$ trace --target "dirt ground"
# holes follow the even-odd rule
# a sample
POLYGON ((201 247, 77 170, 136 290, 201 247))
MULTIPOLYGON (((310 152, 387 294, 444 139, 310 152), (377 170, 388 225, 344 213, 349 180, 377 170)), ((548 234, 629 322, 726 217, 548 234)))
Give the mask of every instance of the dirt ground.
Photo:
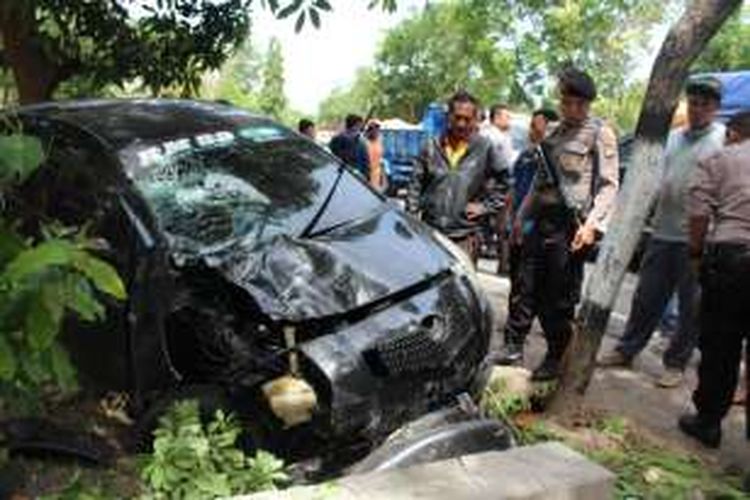
MULTIPOLYGON (((734 406, 723 426, 723 439, 721 449, 709 450, 683 435, 675 425, 679 415, 692 409, 691 394, 696 382, 697 352, 689 366, 685 383, 673 389, 658 388, 653 384, 661 369, 661 354, 664 348, 664 341, 656 334, 649 345, 635 362, 633 369, 619 369, 597 370, 586 397, 586 402, 592 409, 603 410, 611 414, 623 416, 653 436, 688 453, 697 455, 725 470, 750 474, 750 442, 744 438, 744 412, 742 406, 734 406)), ((483 260, 480 264, 480 279, 495 308, 498 327, 495 343, 500 345, 501 327, 506 320, 509 280, 494 275, 495 263, 483 260)), ((634 277, 629 276, 624 286, 609 325, 602 347, 603 351, 611 348, 622 333, 629 308, 629 304, 636 281, 634 277)), ((545 344, 539 327, 536 323, 527 343, 524 365, 531 369, 540 361, 545 349, 545 344)))

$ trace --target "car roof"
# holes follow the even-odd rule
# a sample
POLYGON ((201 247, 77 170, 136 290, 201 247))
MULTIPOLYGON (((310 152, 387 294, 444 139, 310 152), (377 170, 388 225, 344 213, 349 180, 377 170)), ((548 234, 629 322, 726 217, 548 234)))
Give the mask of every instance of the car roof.
POLYGON ((149 142, 174 137, 183 137, 215 130, 224 130, 254 122, 269 122, 269 120, 245 110, 217 102, 174 99, 108 99, 104 100, 84 100, 52 102, 20 107, 17 112, 20 116, 39 117, 61 120, 86 130, 98 137, 114 149, 118 150, 135 141, 149 142))

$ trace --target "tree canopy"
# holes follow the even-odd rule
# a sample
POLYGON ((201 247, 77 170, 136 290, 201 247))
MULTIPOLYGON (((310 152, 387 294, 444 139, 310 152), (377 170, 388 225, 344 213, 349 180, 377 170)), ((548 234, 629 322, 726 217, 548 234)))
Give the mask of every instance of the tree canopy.
POLYGON ((750 6, 746 5, 734 14, 722 27, 692 68, 697 71, 727 71, 746 70, 750 69, 750 45, 748 41, 750 37, 750 6))
POLYGON ((365 87, 374 88, 376 93, 370 100, 376 104, 378 114, 418 120, 427 103, 445 98, 457 88, 468 89, 488 105, 500 101, 527 108, 540 105, 551 97, 553 76, 566 64, 574 64, 590 71, 595 75, 602 97, 601 108, 617 114, 616 118, 624 127, 633 125, 637 115, 637 101, 642 96, 644 84, 627 80, 627 76, 651 39, 656 27, 673 14, 678 1, 670 0, 657 4, 648 0, 572 0, 564 2, 541 2, 537 0, 447 0, 427 7, 388 32, 377 53, 373 71, 375 83, 356 79, 352 89, 339 89, 325 102, 325 109, 340 107, 353 96, 362 94, 365 87), (624 103, 619 102, 622 94, 629 96, 624 103))
POLYGON ((260 111, 267 115, 282 120, 287 109, 287 100, 284 89, 284 64, 281 45, 278 39, 272 38, 270 42, 264 63, 262 77, 263 79, 259 97, 259 105, 260 111))
MULTIPOLYGON (((95 94, 110 85, 121 86, 136 79, 155 96, 163 93, 192 95, 198 88, 205 72, 218 69, 247 37, 250 27, 250 8, 256 6, 268 9, 281 19, 297 15, 296 26, 300 30, 308 19, 316 27, 321 25, 321 13, 333 9, 328 0, 82 0, 1 0, 0 9, 0 65, 11 69, 20 102, 33 102, 52 98, 63 82, 68 82, 85 94, 95 94)), ((396 0, 372 0, 369 5, 395 10, 396 0)))

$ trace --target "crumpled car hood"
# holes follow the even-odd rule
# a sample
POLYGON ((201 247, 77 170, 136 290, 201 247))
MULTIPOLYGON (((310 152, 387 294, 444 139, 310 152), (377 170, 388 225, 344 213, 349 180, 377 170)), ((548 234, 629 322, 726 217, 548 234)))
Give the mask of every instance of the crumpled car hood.
POLYGON ((225 278, 250 293, 264 313, 274 320, 299 321, 342 314, 374 302, 431 278, 451 267, 453 259, 434 239, 426 226, 391 209, 379 213, 366 220, 346 225, 320 236, 306 239, 283 236, 275 237, 249 253, 237 253, 222 262, 218 269, 225 278))

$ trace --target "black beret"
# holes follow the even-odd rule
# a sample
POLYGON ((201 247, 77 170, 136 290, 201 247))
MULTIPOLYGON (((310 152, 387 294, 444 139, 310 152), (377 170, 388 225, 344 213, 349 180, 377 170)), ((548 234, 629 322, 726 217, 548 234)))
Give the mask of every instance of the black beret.
POLYGON ((561 93, 567 95, 576 96, 591 101, 595 100, 597 96, 597 91, 596 86, 592 78, 585 72, 572 67, 568 67, 559 74, 559 84, 561 93))

